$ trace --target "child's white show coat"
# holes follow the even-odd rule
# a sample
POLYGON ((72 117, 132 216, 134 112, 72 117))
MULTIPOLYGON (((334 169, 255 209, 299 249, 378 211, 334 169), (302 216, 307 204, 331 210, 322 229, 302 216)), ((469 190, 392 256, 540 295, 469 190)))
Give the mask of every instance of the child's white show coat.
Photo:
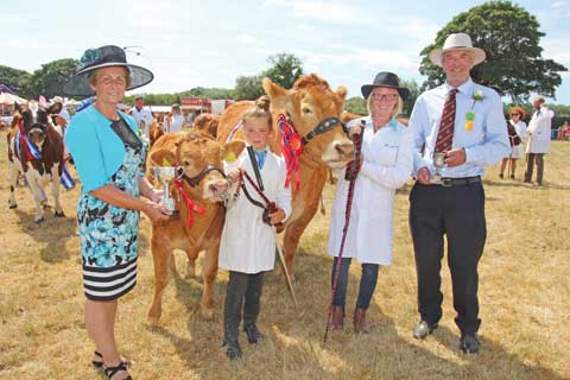
MULTIPOLYGON (((276 248, 274 235, 271 227, 262 221, 263 209, 252 204, 246 197, 241 188, 237 199, 228 207, 221 239, 219 258, 219 267, 226 270, 252 274, 273 270, 274 266, 276 248)), ((263 167, 260 171, 264 188, 264 194, 280 208, 284 210, 287 219, 291 213, 291 188, 285 188, 286 168, 284 159, 268 151, 263 167)), ((226 173, 237 167, 244 169, 255 182, 256 180, 253 167, 246 148, 235 161, 225 167, 226 173)), ((263 204, 264 202, 248 181, 244 177, 244 182, 251 197, 263 204)))

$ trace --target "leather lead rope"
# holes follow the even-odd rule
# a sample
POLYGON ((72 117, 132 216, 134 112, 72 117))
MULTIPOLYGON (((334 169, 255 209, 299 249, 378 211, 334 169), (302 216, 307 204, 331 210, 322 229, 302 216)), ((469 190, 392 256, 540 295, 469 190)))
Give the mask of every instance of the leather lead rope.
POLYGON ((326 326, 323 342, 326 343, 332 319, 332 315, 334 300, 336 293, 340 273, 342 258, 350 221, 350 217, 353 201, 355 184, 360 166, 361 159, 362 141, 364 133, 364 125, 362 125, 361 133, 352 137, 354 146, 354 159, 347 166, 347 175, 350 174, 350 176, 346 206, 345 211, 345 220, 342 235, 341 244, 333 274, 333 281, 326 326))

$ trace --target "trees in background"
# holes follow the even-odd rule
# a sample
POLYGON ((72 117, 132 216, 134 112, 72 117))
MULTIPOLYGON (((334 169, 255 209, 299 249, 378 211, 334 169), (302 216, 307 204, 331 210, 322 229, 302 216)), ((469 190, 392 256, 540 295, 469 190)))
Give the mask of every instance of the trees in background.
POLYGON ((441 68, 433 65, 429 59, 429 52, 436 47, 442 46, 445 39, 450 33, 465 32, 471 36, 474 46, 481 48, 487 53, 487 60, 473 68, 472 77, 475 81, 497 89, 501 95, 510 97, 515 102, 520 103, 527 100, 531 92, 554 98, 556 89, 561 83, 560 72, 567 71, 566 67, 542 56, 543 49, 538 42, 545 34, 539 31, 540 25, 536 18, 523 8, 508 1, 490 1, 459 14, 437 33, 435 41, 420 52, 423 57, 420 68, 420 73, 428 78, 423 84, 423 88, 432 88, 442 83, 445 77, 441 68))

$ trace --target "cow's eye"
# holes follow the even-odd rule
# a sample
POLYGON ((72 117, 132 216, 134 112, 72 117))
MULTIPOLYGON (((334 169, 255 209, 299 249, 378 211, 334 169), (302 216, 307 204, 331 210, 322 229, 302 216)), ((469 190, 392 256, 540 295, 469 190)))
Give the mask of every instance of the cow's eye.
POLYGON ((307 107, 303 107, 302 110, 303 114, 307 115, 312 113, 312 110, 311 109, 307 107))
POLYGON ((188 160, 183 160, 183 164, 184 166, 188 166, 192 165, 192 161, 188 160))

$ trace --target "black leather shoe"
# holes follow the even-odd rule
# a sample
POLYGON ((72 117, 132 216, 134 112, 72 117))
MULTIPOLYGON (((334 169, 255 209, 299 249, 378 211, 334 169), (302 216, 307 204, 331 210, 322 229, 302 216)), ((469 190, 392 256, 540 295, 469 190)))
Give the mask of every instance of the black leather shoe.
POLYGON ((244 330, 247 336, 249 344, 256 344, 262 340, 263 340, 264 336, 263 335, 258 329, 255 324, 249 324, 251 325, 246 325, 244 326, 244 330))
POLYGON ((240 347, 238 341, 235 341, 225 340, 222 346, 226 348, 226 355, 230 360, 234 360, 238 359, 242 356, 242 352, 240 347))
POLYGON ((475 354, 479 352, 480 347, 480 343, 476 335, 477 334, 465 334, 461 336, 460 341, 460 348, 464 353, 469 354, 475 354))
POLYGON ((429 335, 437 328, 437 324, 431 325, 429 325, 427 321, 422 320, 414 327, 413 332, 413 337, 417 339, 423 339, 429 335))

